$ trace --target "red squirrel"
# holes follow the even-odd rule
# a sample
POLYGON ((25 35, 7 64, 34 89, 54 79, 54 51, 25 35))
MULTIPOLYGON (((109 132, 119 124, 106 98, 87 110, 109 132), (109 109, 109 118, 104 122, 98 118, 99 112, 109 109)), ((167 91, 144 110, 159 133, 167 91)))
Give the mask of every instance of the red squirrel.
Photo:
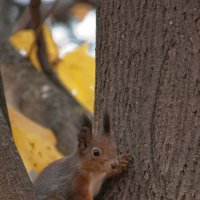
POLYGON ((34 183, 35 187, 36 195, 38 200, 93 200, 93 198, 99 191, 104 180, 111 177, 115 176, 119 174, 124 170, 126 170, 130 161, 132 161, 132 157, 129 155, 125 155, 117 156, 117 150, 116 145, 111 141, 110 134, 110 122, 108 114, 104 114, 103 121, 103 129, 101 133, 102 134, 94 135, 92 131, 92 123, 89 118, 85 118, 84 122, 80 131, 78 135, 78 145, 76 151, 71 155, 63 158, 54 162, 45 168, 41 173, 34 183))

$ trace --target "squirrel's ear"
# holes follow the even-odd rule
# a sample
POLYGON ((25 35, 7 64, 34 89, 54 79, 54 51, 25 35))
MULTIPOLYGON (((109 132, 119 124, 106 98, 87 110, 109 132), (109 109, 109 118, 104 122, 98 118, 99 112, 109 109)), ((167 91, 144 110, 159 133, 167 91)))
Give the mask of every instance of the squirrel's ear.
POLYGON ((108 112, 105 112, 103 118, 103 134, 107 136, 111 135, 110 134, 110 118, 108 112))
POLYGON ((85 116, 84 115, 83 120, 82 127, 79 134, 78 135, 78 146, 80 151, 81 149, 81 151, 87 148, 88 144, 91 140, 93 135, 92 134, 92 123, 89 117, 85 116))

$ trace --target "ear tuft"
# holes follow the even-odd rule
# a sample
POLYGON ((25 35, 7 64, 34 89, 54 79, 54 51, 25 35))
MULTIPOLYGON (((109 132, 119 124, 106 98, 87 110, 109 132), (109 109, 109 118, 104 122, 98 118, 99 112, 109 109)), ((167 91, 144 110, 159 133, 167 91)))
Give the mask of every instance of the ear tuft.
POLYGON ((78 147, 80 152, 83 152, 87 147, 89 142, 91 141, 92 137, 92 124, 91 120, 88 116, 84 115, 82 119, 82 127, 78 135, 78 147))
POLYGON ((110 118, 108 112, 105 112, 103 118, 103 134, 107 135, 108 137, 110 134, 110 118))
POLYGON ((84 129, 83 127, 78 135, 78 146, 80 151, 82 151, 87 148, 87 137, 88 129, 84 127, 84 129))
POLYGON ((83 115, 82 118, 82 127, 86 127, 90 130, 92 130, 92 121, 91 117, 90 117, 87 115, 83 115))

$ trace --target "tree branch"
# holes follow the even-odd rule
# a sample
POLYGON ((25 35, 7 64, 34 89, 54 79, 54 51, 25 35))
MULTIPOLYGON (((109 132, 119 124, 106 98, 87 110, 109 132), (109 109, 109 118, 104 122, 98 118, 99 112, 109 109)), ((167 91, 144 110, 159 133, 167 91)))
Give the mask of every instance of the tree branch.
POLYGON ((53 130, 57 138, 58 142, 58 148, 65 154, 69 154, 74 150, 76 139, 77 134, 79 130, 80 124, 80 119, 83 113, 87 113, 87 112, 71 95, 67 95, 57 88, 44 74, 40 73, 34 68, 32 64, 19 54, 11 45, 7 43, 0 44, 0 67, 2 70, 2 75, 4 82, 7 101, 14 106, 24 114, 39 123, 53 130))
POLYGON ((0 75, 0 156, 0 167, 1 165, 0 172, 0 199, 5 200, 35 200, 35 197, 32 183, 28 176, 28 175, 15 145, 12 137, 10 124, 7 112, 7 109, 5 100, 4 93, 1 76, 1 72, 0 75))
MULTIPOLYGON (((40 8, 41 0, 31 0, 30 7, 31 14, 32 20, 32 25, 33 29, 35 32, 36 43, 38 48, 37 49, 37 56, 40 63, 41 67, 43 71, 52 82, 59 88, 68 95, 70 95, 70 94, 66 89, 66 88, 63 84, 58 78, 53 69, 49 61, 48 55, 45 42, 42 26, 43 22, 40 13, 40 8)), ((56 4, 54 4, 56 7, 57 1, 56 4)))

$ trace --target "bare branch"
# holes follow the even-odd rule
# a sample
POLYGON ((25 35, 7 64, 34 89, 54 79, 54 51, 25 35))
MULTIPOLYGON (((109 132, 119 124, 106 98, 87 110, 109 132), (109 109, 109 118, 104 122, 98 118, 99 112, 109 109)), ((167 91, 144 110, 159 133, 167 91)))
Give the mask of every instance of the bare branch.
MULTIPOLYGON (((35 32, 35 37, 36 41, 35 42, 37 45, 37 56, 40 64, 43 71, 46 75, 54 84, 68 95, 70 95, 70 94, 62 83, 58 78, 53 69, 49 61, 48 55, 45 42, 43 31, 42 27, 43 21, 41 17, 40 10, 41 0, 31 0, 30 7, 31 14, 32 20, 32 25, 33 29, 35 32)), ((47 16, 52 12, 53 8, 53 7, 52 7, 47 14, 47 16)), ((57 3, 56 3, 55 2, 54 7, 57 5, 57 3)))

